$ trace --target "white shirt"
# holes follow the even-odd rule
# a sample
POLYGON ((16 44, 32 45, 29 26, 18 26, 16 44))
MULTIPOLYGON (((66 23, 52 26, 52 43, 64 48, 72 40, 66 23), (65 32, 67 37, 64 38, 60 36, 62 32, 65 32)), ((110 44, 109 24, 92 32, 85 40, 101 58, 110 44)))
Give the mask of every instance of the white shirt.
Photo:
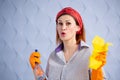
POLYGON ((66 62, 64 55, 63 48, 63 44, 59 45, 50 55, 48 61, 46 70, 46 74, 48 78, 48 80, 89 80, 89 71, 88 73, 89 67, 88 68, 89 62, 89 57, 91 53, 91 51, 88 45, 82 41, 81 42, 78 49, 73 55, 67 63, 66 62))

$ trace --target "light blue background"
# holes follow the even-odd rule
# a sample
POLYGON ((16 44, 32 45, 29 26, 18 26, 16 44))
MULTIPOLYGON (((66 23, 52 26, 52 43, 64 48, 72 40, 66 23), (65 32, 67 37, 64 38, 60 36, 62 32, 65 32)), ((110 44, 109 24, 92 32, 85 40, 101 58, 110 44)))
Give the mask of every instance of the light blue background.
POLYGON ((56 46, 55 41, 56 31, 55 21, 55 17, 58 11, 62 9, 63 7, 70 6, 79 11, 83 19, 84 24, 86 29, 87 42, 91 47, 92 38, 96 35, 103 37, 106 41, 114 43, 112 47, 109 47, 110 51, 109 49, 107 60, 107 63, 104 68, 107 76, 108 80, 120 80, 120 74, 119 76, 120 68, 120 17, 120 0, 0 0, 0 80, 34 80, 34 75, 33 75, 31 67, 29 63, 29 57, 32 51, 33 52, 37 48, 40 52, 42 56, 41 61, 42 59, 42 63, 43 69, 45 69, 48 57, 51 51, 53 51, 56 46))

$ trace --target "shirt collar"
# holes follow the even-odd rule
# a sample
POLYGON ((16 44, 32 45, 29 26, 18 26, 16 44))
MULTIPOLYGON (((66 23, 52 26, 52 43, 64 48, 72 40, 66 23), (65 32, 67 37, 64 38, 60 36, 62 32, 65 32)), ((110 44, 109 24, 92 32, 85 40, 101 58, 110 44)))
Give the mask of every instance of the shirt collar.
MULTIPOLYGON (((62 50, 63 50, 64 46, 62 42, 55 50, 55 53, 57 53, 62 50)), ((83 41, 81 41, 79 45, 78 50, 82 49, 80 48, 83 47, 90 47, 83 41)))

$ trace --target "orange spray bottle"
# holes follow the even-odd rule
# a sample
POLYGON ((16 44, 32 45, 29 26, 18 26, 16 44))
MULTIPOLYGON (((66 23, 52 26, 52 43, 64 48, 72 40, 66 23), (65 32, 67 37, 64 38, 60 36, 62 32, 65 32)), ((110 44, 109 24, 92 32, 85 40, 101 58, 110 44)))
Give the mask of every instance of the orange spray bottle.
MULTIPOLYGON (((47 80, 47 78, 43 69, 42 68, 41 64, 41 60, 39 59, 40 61, 38 62, 40 62, 39 64, 36 60, 35 64, 35 68, 33 70, 35 78, 35 80, 47 80)), ((37 51, 39 50, 35 50, 36 51, 33 53, 37 54, 35 53, 39 54, 37 53, 41 54, 37 51)), ((34 56, 34 57, 38 58, 38 56, 34 56)), ((39 58, 41 57, 41 56, 40 54, 39 58)))

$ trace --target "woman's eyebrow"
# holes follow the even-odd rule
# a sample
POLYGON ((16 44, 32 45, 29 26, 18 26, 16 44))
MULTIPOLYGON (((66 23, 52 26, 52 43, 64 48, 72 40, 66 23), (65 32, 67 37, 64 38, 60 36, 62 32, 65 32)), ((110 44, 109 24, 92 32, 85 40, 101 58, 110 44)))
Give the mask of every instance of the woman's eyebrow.
MULTIPOLYGON (((65 22, 68 22, 72 20, 70 20, 65 20, 65 22)), ((57 20, 60 22, 62 22, 62 20, 57 20)))
POLYGON ((65 22, 71 22, 71 20, 65 20, 65 22))
POLYGON ((58 21, 63 21, 59 19, 58 19, 58 21))

